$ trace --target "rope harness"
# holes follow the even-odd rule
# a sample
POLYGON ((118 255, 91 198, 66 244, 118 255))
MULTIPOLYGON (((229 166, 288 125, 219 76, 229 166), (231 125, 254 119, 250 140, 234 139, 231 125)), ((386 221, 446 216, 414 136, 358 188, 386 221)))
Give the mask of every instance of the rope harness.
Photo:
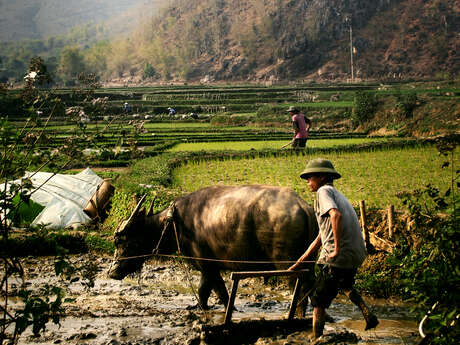
MULTIPOLYGON (((156 247, 152 253, 152 255, 156 255, 160 256, 159 251, 159 247, 164 236, 168 228, 172 225, 174 231, 179 258, 183 257, 181 251, 178 235, 177 229, 174 217, 176 209, 174 201, 169 205, 168 212, 167 212, 164 226, 159 240, 156 247)), ((195 297, 202 312, 205 312, 205 310, 201 303, 194 286, 192 283, 192 279, 190 270, 183 260, 179 260, 182 267, 185 273, 190 287, 195 297)))
MULTIPOLYGON (((175 233, 176 234, 176 238, 178 250, 179 254, 180 252, 180 248, 177 235, 177 232, 174 220, 174 215, 176 208, 174 202, 172 202, 169 207, 168 210, 162 232, 155 248, 152 253, 152 255, 159 255, 159 247, 162 240, 166 231, 170 226, 172 224, 173 224, 175 233)), ((147 256, 151 256, 149 255, 144 255, 147 256)))

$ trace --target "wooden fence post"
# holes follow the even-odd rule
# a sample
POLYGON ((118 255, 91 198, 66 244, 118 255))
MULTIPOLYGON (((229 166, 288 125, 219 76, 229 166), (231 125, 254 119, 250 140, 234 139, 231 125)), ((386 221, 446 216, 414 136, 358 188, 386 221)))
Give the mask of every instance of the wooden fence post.
POLYGON ((389 239, 391 239, 393 238, 394 222, 394 207, 393 205, 389 205, 388 212, 388 225, 389 239))
POLYGON ((365 201, 363 200, 361 200, 359 204, 360 206, 360 211, 361 225, 363 233, 363 237, 366 245, 367 248, 369 244, 369 235, 367 227, 366 218, 366 214, 365 201))

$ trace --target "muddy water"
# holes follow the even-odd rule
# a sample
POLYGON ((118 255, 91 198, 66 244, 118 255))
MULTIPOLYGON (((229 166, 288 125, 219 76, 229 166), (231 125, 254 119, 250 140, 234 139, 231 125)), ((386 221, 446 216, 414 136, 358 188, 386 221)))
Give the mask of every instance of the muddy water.
MULTIPOLYGON (((286 318, 291 295, 284 283, 264 285, 261 279, 248 279, 240 282, 232 320, 241 325, 263 319, 256 328, 242 328, 223 332, 214 338, 206 336, 206 329, 213 325, 220 325, 224 318, 224 309, 212 295, 210 299, 211 310, 204 312, 198 309, 188 309, 197 303, 193 291, 198 287, 199 274, 192 270, 188 280, 181 264, 148 262, 140 274, 128 277, 121 281, 109 279, 106 274, 111 258, 107 257, 95 257, 73 256, 72 260, 77 263, 89 259, 98 264, 98 271, 93 289, 85 289, 79 281, 69 284, 66 295, 74 300, 65 305, 66 317, 61 319, 60 326, 48 323, 45 332, 38 338, 33 337, 31 331, 27 330, 20 339, 19 344, 196 344, 208 342, 222 344, 309 344, 311 310, 307 311, 306 325, 293 329, 276 323, 286 318)), ((325 335, 317 344, 416 344, 418 340, 417 325, 407 306, 391 301, 366 299, 381 321, 376 330, 364 332, 364 323, 358 310, 344 298, 338 298, 327 311, 336 322, 326 324, 325 335)), ((26 274, 27 288, 38 292, 47 283, 63 286, 53 274, 53 258, 25 258, 23 262, 26 274)), ((19 282, 10 281, 11 302, 12 307, 21 303, 13 296, 19 282)), ((231 286, 229 275, 225 273, 227 288, 231 286)))

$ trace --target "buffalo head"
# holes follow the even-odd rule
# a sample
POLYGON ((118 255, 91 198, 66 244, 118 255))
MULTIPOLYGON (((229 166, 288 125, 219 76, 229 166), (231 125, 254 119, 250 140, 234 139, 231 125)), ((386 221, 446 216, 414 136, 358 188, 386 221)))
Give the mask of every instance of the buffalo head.
POLYGON ((115 253, 114 258, 109 270, 109 276, 114 279, 122 279, 129 274, 140 270, 144 262, 152 252, 154 241, 154 230, 148 226, 147 218, 152 213, 153 203, 146 215, 145 210, 141 207, 145 199, 144 195, 137 205, 135 209, 129 218, 121 223, 114 234, 115 253))

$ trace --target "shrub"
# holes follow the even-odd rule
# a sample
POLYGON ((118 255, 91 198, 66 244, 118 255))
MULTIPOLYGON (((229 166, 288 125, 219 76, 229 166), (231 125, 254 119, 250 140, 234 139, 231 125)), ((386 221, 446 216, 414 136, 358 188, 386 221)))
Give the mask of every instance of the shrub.
POLYGON ((410 245, 405 245, 394 259, 399 260, 402 286, 405 297, 415 303, 421 312, 420 316, 430 311, 424 330, 429 335, 431 344, 449 344, 460 343, 460 328, 454 323, 458 322, 460 294, 460 242, 458 234, 458 219, 459 213, 456 207, 459 197, 457 192, 460 173, 453 168, 456 142, 442 143, 437 147, 443 155, 451 159, 443 164, 443 168, 452 168, 451 186, 445 193, 429 184, 423 189, 417 190, 411 193, 404 193, 400 195, 408 209, 414 224, 411 230, 418 241, 410 245), (432 202, 422 202, 427 198, 432 202))
POLYGON ((355 98, 354 102, 355 102, 354 108, 352 114, 352 120, 353 126, 357 127, 358 125, 362 124, 368 120, 372 118, 376 110, 378 102, 377 101, 374 94, 369 92, 359 91, 355 93, 355 98))
POLYGON ((418 100, 416 92, 412 92, 404 96, 398 97, 398 101, 397 106, 400 110, 402 114, 405 118, 409 118, 413 116, 413 111, 416 107, 418 103, 418 100))
POLYGON ((144 67, 143 74, 143 79, 145 79, 152 78, 156 76, 156 72, 154 68, 150 63, 146 63, 144 67))

